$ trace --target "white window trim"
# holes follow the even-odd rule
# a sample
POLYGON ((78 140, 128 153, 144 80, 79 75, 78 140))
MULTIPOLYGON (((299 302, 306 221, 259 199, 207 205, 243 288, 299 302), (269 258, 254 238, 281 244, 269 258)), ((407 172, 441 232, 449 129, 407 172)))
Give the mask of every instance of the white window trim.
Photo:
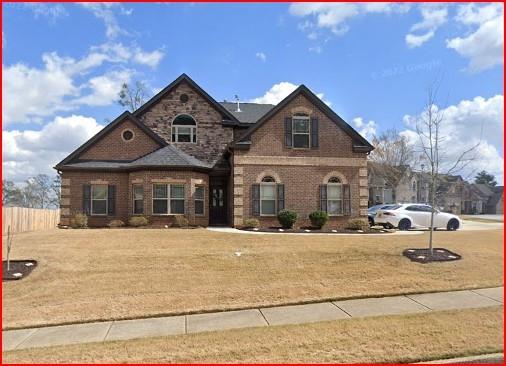
POLYGON ((277 208, 278 202, 277 204, 278 199, 277 188, 277 183, 275 182, 261 182, 260 185, 259 199, 260 209, 260 216, 265 217, 272 217, 276 216, 277 208), (274 186, 274 213, 272 214, 266 214, 262 213, 262 201, 272 201, 272 199, 262 199, 262 187, 265 186, 274 186))
POLYGON ((91 200, 90 207, 90 212, 91 216, 107 216, 108 214, 108 185, 102 184, 93 184, 95 185, 91 185, 90 200, 91 200), (100 186, 105 187, 106 189, 106 198, 104 199, 94 199, 93 196, 93 189, 94 187, 98 187, 100 186), (93 206, 93 202, 95 201, 105 201, 105 213, 94 213, 93 206))
POLYGON ((293 116, 292 119, 292 148, 295 149, 310 149, 311 147, 311 121, 309 116, 293 116), (306 133, 294 132, 294 124, 295 120, 300 120, 307 121, 308 123, 308 132, 306 133), (307 135, 308 137, 308 147, 295 147, 295 135, 307 135))
MULTIPOLYGON (((135 215, 144 215, 144 203, 145 199, 144 188, 143 184, 132 184, 132 214, 135 215), (142 204, 143 212, 141 213, 135 213, 135 200, 136 202, 135 195, 135 189, 136 185, 138 187, 142 187, 143 191, 142 194, 142 198, 143 206, 142 204)), ((136 200, 139 201, 141 200, 136 200)))
POLYGON ((203 190, 203 197, 202 199, 198 198, 194 198, 194 202, 200 201, 204 202, 203 203, 203 212, 201 213, 196 213, 196 207, 195 203, 194 204, 194 212, 195 216, 200 216, 198 217, 205 216, 206 212, 205 197, 206 197, 205 190, 205 186, 203 185, 197 185, 194 187, 198 188, 202 188, 203 190))
POLYGON ((171 207, 170 203, 172 199, 175 200, 182 200, 183 202, 183 207, 185 207, 185 198, 183 194, 183 198, 172 198, 171 195, 171 186, 182 186, 184 191, 185 189, 185 185, 183 184, 171 184, 157 183, 153 183, 152 186, 152 207, 151 214, 154 216, 183 216, 185 215, 184 211, 183 213, 172 213, 171 211, 171 207), (154 201, 157 200, 166 200, 167 202, 167 209, 168 213, 154 213, 154 201), (167 198, 155 198, 154 195, 154 186, 157 185, 165 185, 167 188, 167 198))
POLYGON ((344 205, 343 192, 343 184, 341 183, 327 183, 327 211, 328 215, 333 217, 338 216, 344 216, 344 210, 343 203, 344 205), (336 186, 340 187, 341 191, 341 199, 329 199, 329 186, 336 186), (340 201, 341 203, 341 213, 330 213, 329 210, 329 201, 340 201))
POLYGON ((175 125, 177 126, 172 126, 172 135, 174 135, 175 139, 173 139, 173 142, 182 143, 187 143, 196 144, 197 142, 196 138, 197 132, 197 127, 195 126, 187 125, 189 126, 179 125, 175 125), (190 128, 190 140, 192 141, 179 141, 179 128, 190 128), (196 141, 194 143, 193 139, 194 140, 196 141))

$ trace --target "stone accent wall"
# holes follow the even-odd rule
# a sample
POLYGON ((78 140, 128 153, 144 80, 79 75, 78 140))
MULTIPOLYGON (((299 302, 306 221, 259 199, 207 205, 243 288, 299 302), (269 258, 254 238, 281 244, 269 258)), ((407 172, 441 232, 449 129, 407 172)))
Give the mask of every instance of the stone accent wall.
POLYGON ((139 117, 144 123, 167 141, 174 144, 178 148, 202 161, 214 164, 222 155, 228 145, 233 139, 233 127, 222 127, 222 115, 187 83, 183 82, 176 88, 169 93, 162 99, 139 117), (197 126, 197 143, 175 143, 171 142, 171 124, 174 118, 180 114, 189 114, 196 120, 197 126), (187 94, 189 98, 188 103, 181 103, 180 98, 181 94, 187 94))
POLYGON ((114 219, 120 219, 126 223, 133 214, 132 184, 143 184, 144 188, 144 216, 148 217, 151 224, 158 225, 172 225, 174 215, 166 215, 162 216, 152 215, 152 183, 181 183, 185 185, 185 216, 192 225, 208 226, 209 220, 208 204, 209 188, 208 174, 188 171, 139 171, 128 173, 91 172, 68 172, 63 172, 62 189, 61 223, 65 225, 70 224, 70 219, 74 214, 83 212, 83 184, 107 184, 116 186, 116 212, 114 216, 88 216, 88 223, 89 227, 102 227, 114 219), (194 197, 195 187, 199 184, 205 185, 205 214, 201 216, 194 215, 194 197))
POLYGON ((132 122, 128 120, 125 120, 97 142, 89 149, 80 155, 78 159, 101 160, 133 160, 159 149, 160 145, 132 122), (125 129, 131 130, 134 134, 134 138, 128 141, 123 140, 122 134, 125 129))

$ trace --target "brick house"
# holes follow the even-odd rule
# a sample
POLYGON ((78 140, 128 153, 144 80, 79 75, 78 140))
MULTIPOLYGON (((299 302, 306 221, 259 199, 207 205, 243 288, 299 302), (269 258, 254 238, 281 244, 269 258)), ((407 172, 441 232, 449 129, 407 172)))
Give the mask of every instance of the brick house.
POLYGON ((144 215, 155 225, 171 225, 175 215, 184 215, 192 225, 221 225, 240 226, 248 218, 258 218, 262 226, 277 225, 276 213, 283 208, 295 210, 300 215, 299 224, 308 224, 308 214, 321 208, 330 214, 329 226, 342 227, 350 218, 365 217, 367 213, 367 156, 374 147, 306 87, 302 85, 276 106, 266 104, 217 102, 184 73, 133 113, 125 112, 88 141, 55 166, 62 178, 61 223, 67 225, 74 213, 87 213, 90 226, 104 226, 113 219, 127 220, 134 215, 144 215))

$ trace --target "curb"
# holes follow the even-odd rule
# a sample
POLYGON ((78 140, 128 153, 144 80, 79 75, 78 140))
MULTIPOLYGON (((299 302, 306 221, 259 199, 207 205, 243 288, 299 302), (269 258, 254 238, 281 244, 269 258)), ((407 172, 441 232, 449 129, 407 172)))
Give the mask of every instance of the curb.
POLYGON ((500 359, 493 363, 503 364, 504 353, 493 353, 491 354, 487 354, 479 355, 464 357, 436 360, 431 361, 419 362, 416 364, 450 364, 461 363, 463 364, 472 363, 476 364, 491 363, 486 361, 492 361, 496 359, 500 359))

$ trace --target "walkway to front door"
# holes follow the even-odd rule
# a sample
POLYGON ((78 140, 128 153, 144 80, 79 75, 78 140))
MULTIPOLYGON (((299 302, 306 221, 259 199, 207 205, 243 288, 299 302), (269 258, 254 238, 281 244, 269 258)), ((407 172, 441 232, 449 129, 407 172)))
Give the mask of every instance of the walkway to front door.
POLYGON ((228 205, 227 198, 227 178, 223 177, 213 177, 210 179, 209 212, 209 225, 220 226, 227 225, 227 209, 228 205))

